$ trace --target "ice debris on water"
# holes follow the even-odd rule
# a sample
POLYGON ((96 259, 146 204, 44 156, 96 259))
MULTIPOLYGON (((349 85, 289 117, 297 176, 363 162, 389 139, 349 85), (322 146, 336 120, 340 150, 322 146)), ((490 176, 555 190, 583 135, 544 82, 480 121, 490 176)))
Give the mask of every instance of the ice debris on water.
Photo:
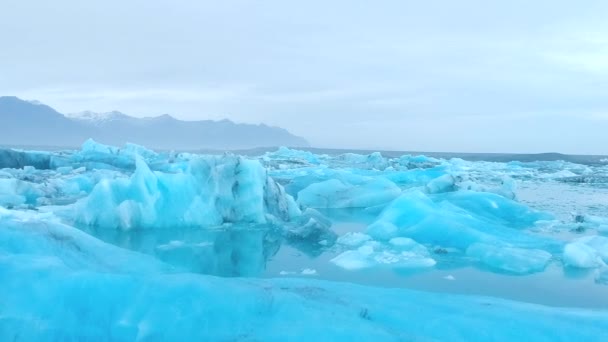
MULTIPOLYGON (((515 200, 515 179, 538 179, 549 182, 567 177, 592 175, 589 167, 567 162, 511 162, 507 163, 471 162, 456 158, 450 160, 409 155, 392 159, 376 152, 368 155, 347 154, 332 156, 282 148, 255 158, 248 158, 232 155, 202 155, 186 153, 158 153, 132 143, 120 148, 104 145, 88 140, 79 151, 39 152, 3 150, 1 164, 8 167, 0 171, 0 206, 19 210, 32 209, 56 213, 66 223, 103 229, 171 229, 175 227, 217 227, 228 224, 255 224, 281 227, 283 237, 314 256, 339 242, 335 263, 351 268, 355 264, 371 267, 382 265, 429 267, 443 254, 435 251, 456 251, 448 255, 465 256, 486 269, 512 273, 530 273, 542 271, 551 260, 561 260, 570 266, 598 267, 605 259, 597 243, 570 246, 558 239, 533 234, 529 231, 555 219, 552 214, 533 209, 515 200), (376 216, 365 232, 350 232, 338 237, 327 218, 317 210, 358 208, 376 216), (407 238, 422 247, 407 250, 390 243, 396 238, 407 238)), ((608 224, 608 219, 588 214, 577 214, 579 225, 571 229, 585 228, 602 234, 608 224)))
POLYGON ((608 238, 601 236, 586 236, 577 239, 567 244, 564 248, 563 256, 565 265, 568 266, 580 268, 594 268, 606 266, 608 262, 608 238))
POLYGON ((300 274, 310 276, 316 275, 318 274, 316 270, 315 269, 305 268, 300 273, 300 274))
POLYGON ((365 241, 355 249, 348 250, 340 254, 331 260, 331 262, 345 269, 354 270, 381 266, 395 268, 423 268, 435 266, 436 261, 430 257, 427 249, 413 240, 406 238, 398 237, 390 240, 388 244, 384 244, 377 241, 365 241))

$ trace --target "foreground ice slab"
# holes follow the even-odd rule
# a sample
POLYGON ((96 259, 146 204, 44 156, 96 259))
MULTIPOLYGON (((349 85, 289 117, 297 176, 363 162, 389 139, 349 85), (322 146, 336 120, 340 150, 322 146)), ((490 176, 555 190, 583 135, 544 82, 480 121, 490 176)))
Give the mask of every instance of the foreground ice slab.
MULTIPOLYGON (((393 289, 376 288, 313 280, 278 279, 266 280, 222 278, 184 273, 173 273, 172 268, 149 257, 135 253, 121 251, 73 228, 59 223, 52 216, 3 210, 0 214, 0 290, 3 294, 0 308, 0 341, 77 340, 97 341, 202 340, 328 340, 394 341, 413 340, 485 341, 490 340, 560 341, 603 341, 608 320, 608 311, 554 308, 483 297, 471 297, 393 289)), ((409 241, 396 241, 396 245, 405 245, 409 241)))

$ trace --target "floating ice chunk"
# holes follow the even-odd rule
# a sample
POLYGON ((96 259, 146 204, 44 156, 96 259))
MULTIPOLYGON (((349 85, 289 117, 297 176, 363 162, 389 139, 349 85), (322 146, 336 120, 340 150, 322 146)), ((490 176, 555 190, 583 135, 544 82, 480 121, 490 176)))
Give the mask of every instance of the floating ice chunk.
POLYGON ((19 181, 16 179, 0 179, 0 205, 7 207, 11 207, 21 205, 25 203, 27 199, 23 195, 19 193, 18 187, 19 181))
POLYGON ((407 250, 420 253, 422 254, 427 252, 427 249, 423 246, 419 244, 415 241, 409 238, 401 237, 396 237, 398 238, 393 238, 389 240, 389 244, 394 248, 400 250, 407 250))
POLYGON ((317 244, 323 246, 332 246, 336 240, 337 236, 331 229, 331 221, 315 210, 308 207, 301 215, 294 219, 293 223, 288 225, 284 225, 284 234, 286 238, 292 242, 302 243, 317 244))
POLYGON ((331 260, 331 262, 342 268, 349 270, 355 270, 373 267, 408 268, 423 268, 435 266, 436 262, 432 258, 428 257, 428 252, 425 247, 410 240, 408 241, 402 240, 394 241, 393 248, 374 241, 368 241, 361 246, 354 250, 345 251, 331 260))
POLYGON ((553 255, 543 250, 535 249, 526 249, 513 247, 482 244, 473 244, 467 249, 466 254, 471 257, 476 258, 484 264, 492 268, 508 272, 519 274, 524 274, 543 271, 553 255))
POLYGON ((382 156, 381 152, 374 152, 368 155, 364 155, 351 153, 347 153, 337 156, 330 160, 330 165, 335 167, 344 166, 368 169, 385 170, 389 165, 388 160, 382 156))
POLYGON ((368 258, 368 254, 364 251, 354 250, 344 252, 329 261, 344 269, 349 270, 356 270, 368 268, 374 266, 374 263, 368 258))
POLYGON ((50 168, 51 153, 47 152, 27 151, 21 151, 13 149, 0 149, 0 168, 9 168, 18 169, 23 168, 26 166, 34 166, 36 169, 45 170, 50 168))
POLYGON ((378 176, 386 178, 398 185, 398 186, 408 188, 418 186, 424 186, 433 180, 446 175, 446 169, 442 167, 438 167, 430 169, 418 169, 402 171, 403 170, 395 171, 388 170, 383 172, 378 176))
POLYGON ((158 250, 165 251, 177 249, 187 244, 183 241, 175 240, 173 240, 169 242, 170 243, 160 245, 158 246, 157 247, 158 250))
POLYGON ((150 162, 159 158, 160 155, 139 145, 127 143, 122 148, 101 144, 89 139, 83 143, 81 150, 66 154, 53 154, 50 158, 50 167, 54 169, 67 166, 78 167, 84 166, 89 169, 116 169, 133 170, 135 167, 135 157, 138 156, 150 162))
POLYGON ((572 213, 573 218, 575 223, 579 224, 583 224, 585 228, 595 228, 598 232, 603 233, 608 232, 608 218, 594 215, 589 215, 574 213, 572 213))
POLYGON ((453 175, 447 174, 434 179, 428 183, 427 182, 426 188, 427 192, 432 194, 434 193, 438 193, 452 191, 455 189, 455 181, 453 175))
POLYGON ((300 167, 310 165, 316 165, 320 164, 322 160, 329 158, 327 155, 317 155, 311 152, 291 149, 284 147, 279 147, 278 151, 268 152, 261 156, 261 158, 268 166, 278 168, 285 168, 286 166, 295 167, 300 167))
POLYGON ((39 185, 34 183, 28 182, 13 178, 3 179, 0 178, 0 206, 11 207, 19 206, 25 204, 35 204, 38 198, 44 195, 44 194, 39 185))
POLYGON ((470 249, 468 254, 477 258, 481 262, 496 269, 518 273, 525 273, 539 271, 543 269, 551 257, 549 251, 558 253, 562 246, 560 242, 526 233, 521 229, 533 226, 537 219, 545 218, 544 214, 534 211, 527 207, 495 194, 461 191, 428 196, 418 191, 408 191, 389 204, 374 223, 369 226, 366 231, 372 238, 382 241, 389 241, 394 238, 401 237, 411 238, 420 243, 458 249, 464 251, 476 244, 482 244, 470 249))
POLYGON ((608 267, 604 266, 605 267, 600 268, 595 271, 596 272, 595 277, 595 282, 599 284, 606 285, 608 285, 608 267))
POLYGON ((149 158, 157 156, 157 153, 146 148, 142 146, 130 143, 126 143, 124 147, 120 148, 99 143, 95 142, 93 139, 89 139, 84 142, 81 148, 81 154, 98 154, 118 156, 126 156, 131 158, 135 158, 136 156, 140 156, 144 158, 149 158))
POLYGON ((593 268, 600 267, 605 265, 598 251, 592 247, 584 243, 580 242, 573 242, 565 245, 563 255, 563 261, 565 266, 568 266, 580 268, 593 268))
POLYGON ((337 243, 347 246, 352 247, 357 247, 372 239, 369 235, 357 232, 348 232, 338 238, 337 243))
POLYGON ((316 275, 318 274, 316 270, 314 269, 306 268, 301 271, 301 272, 302 275, 306 275, 311 276, 316 275))
POLYGON ((448 275, 442 278, 444 278, 444 279, 452 281, 456 279, 455 278, 453 275, 448 275))
POLYGON ((506 177, 502 178, 499 184, 495 184, 489 185, 485 184, 481 184, 466 178, 457 177, 459 178, 457 182, 455 182, 455 190, 468 190, 478 192, 494 193, 508 199, 512 200, 516 199, 516 184, 512 178, 506 177))
POLYGON ((411 191, 405 193, 387 206, 378 218, 376 222, 368 227, 368 234, 375 238, 382 239, 389 237, 403 236, 412 237, 417 241, 451 247, 466 249, 470 244, 484 240, 506 239, 516 241, 522 239, 532 241, 536 239, 509 228, 515 228, 520 229, 534 226, 535 222, 550 216, 533 210, 523 205, 494 194, 463 191, 436 195, 432 198, 418 191, 411 191))
POLYGON ((608 263, 608 238, 603 236, 585 236, 572 241, 578 243, 582 243, 596 250, 598 254, 604 262, 608 263))
POLYGON ((394 224, 386 220, 378 220, 370 225, 366 230, 367 234, 376 238, 384 241, 389 240, 393 237, 398 236, 400 230, 394 224))
POLYGON ((398 163, 402 166, 408 169, 414 169, 421 168, 426 169, 434 167, 440 164, 442 162, 438 159, 421 155, 414 156, 410 155, 404 155, 398 159, 398 163))
POLYGON ((529 228, 535 224, 535 222, 542 220, 553 220, 554 216, 545 212, 535 210, 511 199, 494 193, 463 191, 458 191, 444 194, 439 194, 434 197, 435 201, 444 201, 461 208, 474 215, 487 220, 514 228, 529 228))
POLYGON ((73 167, 71 166, 65 166, 61 167, 59 167, 55 170, 59 173, 62 174, 68 174, 72 172, 73 171, 73 167))
POLYGON ((399 196, 401 192, 400 188, 390 181, 384 178, 378 177, 359 180, 355 183, 334 179, 312 184, 299 192, 297 196, 298 202, 302 205, 315 208, 365 208, 387 203, 399 196))
POLYGON ((569 170, 561 170, 553 173, 545 173, 538 176, 541 178, 552 179, 556 179, 572 177, 576 177, 578 175, 569 170))

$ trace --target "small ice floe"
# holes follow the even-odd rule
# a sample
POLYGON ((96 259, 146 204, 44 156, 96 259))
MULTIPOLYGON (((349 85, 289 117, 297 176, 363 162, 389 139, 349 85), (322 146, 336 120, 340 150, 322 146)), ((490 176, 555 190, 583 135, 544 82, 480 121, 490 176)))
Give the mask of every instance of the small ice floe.
POLYGON ((316 275, 318 274, 316 270, 314 269, 306 268, 301 271, 302 276, 303 275, 308 275, 313 276, 311 275, 316 275))
POLYGON ((177 240, 173 240, 166 244, 158 245, 156 248, 159 250, 165 251, 166 250, 171 250, 182 247, 186 244, 182 241, 177 240))

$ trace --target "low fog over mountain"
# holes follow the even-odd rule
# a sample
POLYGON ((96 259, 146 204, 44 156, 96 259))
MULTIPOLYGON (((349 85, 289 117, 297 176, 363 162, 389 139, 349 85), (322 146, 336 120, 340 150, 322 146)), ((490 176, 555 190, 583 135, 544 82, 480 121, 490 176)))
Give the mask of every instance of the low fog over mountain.
POLYGON ((165 114, 157 117, 137 118, 116 111, 107 113, 86 112, 64 115, 50 107, 40 103, 7 96, 0 98, 0 123, 2 130, 0 137, 0 144, 7 145, 51 146, 66 147, 78 146, 89 137, 106 144, 119 145, 129 142, 160 149, 242 149, 258 147, 284 146, 303 147, 308 146, 307 141, 281 128, 264 125, 238 124, 228 120, 214 121, 210 120, 196 121, 182 121, 165 114))

